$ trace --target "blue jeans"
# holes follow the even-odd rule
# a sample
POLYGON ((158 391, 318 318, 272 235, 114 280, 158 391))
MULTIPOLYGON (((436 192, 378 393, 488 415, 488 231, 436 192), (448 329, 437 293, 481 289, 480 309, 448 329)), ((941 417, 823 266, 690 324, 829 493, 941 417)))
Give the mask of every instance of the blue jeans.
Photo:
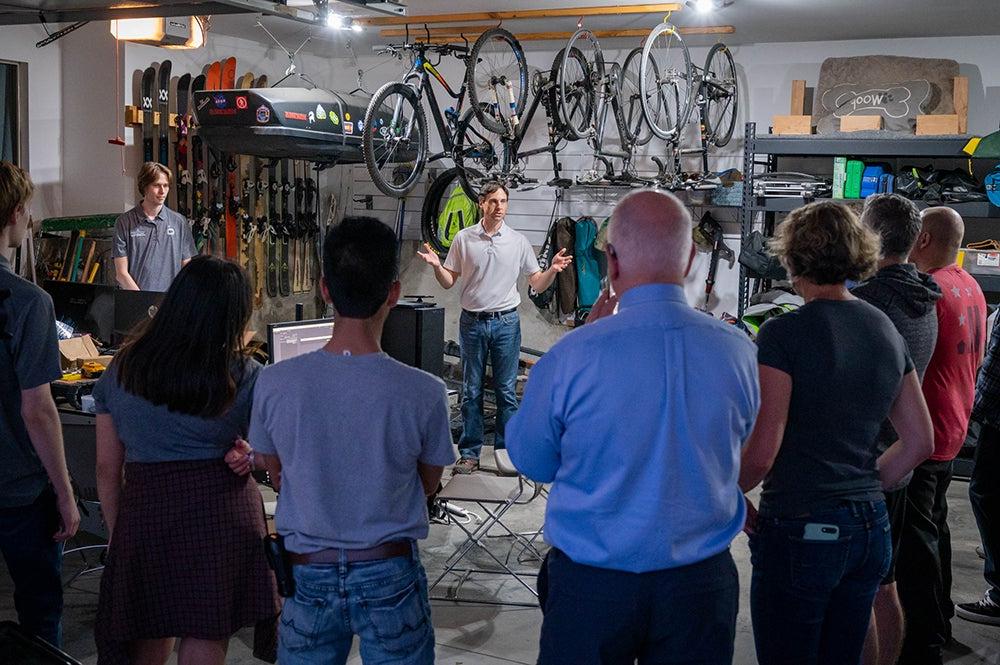
POLYGON ((697 563, 676 568, 640 573, 598 568, 577 563, 555 547, 548 554, 538 577, 539 601, 543 614, 538 665, 635 665, 659 665, 667 663, 686 663, 704 665, 732 665, 735 627, 739 603, 739 582, 736 567, 728 550, 697 563))
POLYGON ((516 412, 518 403, 515 390, 521 342, 521 335, 519 317, 516 311, 497 318, 481 320, 464 311, 460 318, 460 342, 463 373, 463 400, 462 404, 463 432, 458 445, 461 458, 478 459, 483 443, 484 429, 483 400, 487 361, 492 365, 494 390, 497 410, 494 446, 498 449, 505 448, 504 435, 506 425, 516 412))
POLYGON ((884 501, 869 502, 843 502, 840 507, 817 512, 806 517, 785 519, 761 516, 750 540, 752 570, 751 593, 751 612, 758 662, 762 665, 851 665, 859 662, 877 588, 889 569, 891 558, 890 525, 884 501), (839 536, 832 540, 808 539, 805 527, 809 522, 839 527, 839 536))
POLYGON ((58 529, 59 518, 55 496, 51 489, 46 489, 32 505, 13 508, 0 508, 0 549, 14 584, 14 602, 20 624, 26 631, 39 637, 57 647, 61 645, 61 619, 63 604, 61 569, 63 545, 54 541, 52 537, 58 529))
POLYGON ((414 544, 413 555, 368 562, 294 566, 295 596, 285 599, 280 619, 278 661, 282 665, 342 665, 348 659, 354 635, 360 637, 360 654, 365 665, 432 665, 434 661, 434 640, 426 578, 414 544))

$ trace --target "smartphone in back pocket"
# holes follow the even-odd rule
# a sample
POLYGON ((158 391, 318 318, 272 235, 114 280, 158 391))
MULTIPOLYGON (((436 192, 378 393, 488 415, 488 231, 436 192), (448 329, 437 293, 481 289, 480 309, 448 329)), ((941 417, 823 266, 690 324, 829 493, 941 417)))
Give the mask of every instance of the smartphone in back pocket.
POLYGON ((806 523, 804 529, 803 536, 803 540, 808 541, 835 541, 839 539, 839 527, 835 525, 816 523, 806 523))

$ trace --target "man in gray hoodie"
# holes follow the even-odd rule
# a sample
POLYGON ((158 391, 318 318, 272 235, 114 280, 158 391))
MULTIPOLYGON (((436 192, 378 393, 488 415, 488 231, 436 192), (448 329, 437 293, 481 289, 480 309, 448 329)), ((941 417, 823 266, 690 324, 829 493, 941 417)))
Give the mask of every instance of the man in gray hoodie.
MULTIPOLYGON (((918 271, 915 265, 909 262, 909 255, 921 229, 920 213, 913 202, 897 194, 877 194, 867 198, 861 218, 862 222, 880 235, 881 251, 877 274, 853 288, 852 294, 884 311, 906 342, 909 353, 921 380, 935 348, 938 328, 936 302, 941 296, 941 291, 931 276, 918 271)), ((895 571, 902 529, 908 476, 898 487, 886 492, 886 505, 890 517, 893 553, 890 569, 876 596, 863 661, 865 665, 892 665, 898 660, 902 646, 903 630, 903 613, 895 583, 895 571)), ((883 451, 899 438, 887 420, 883 425, 878 438, 879 451, 883 451)))

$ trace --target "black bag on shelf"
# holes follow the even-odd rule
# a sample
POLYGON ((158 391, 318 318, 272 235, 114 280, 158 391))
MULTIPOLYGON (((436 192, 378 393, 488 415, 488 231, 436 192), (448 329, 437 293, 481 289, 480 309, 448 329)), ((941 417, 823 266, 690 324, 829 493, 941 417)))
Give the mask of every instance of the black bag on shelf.
POLYGON ((770 251, 767 246, 767 240, 761 231, 752 231, 741 247, 739 261, 747 270, 751 278, 777 280, 787 279, 787 272, 776 257, 770 251))

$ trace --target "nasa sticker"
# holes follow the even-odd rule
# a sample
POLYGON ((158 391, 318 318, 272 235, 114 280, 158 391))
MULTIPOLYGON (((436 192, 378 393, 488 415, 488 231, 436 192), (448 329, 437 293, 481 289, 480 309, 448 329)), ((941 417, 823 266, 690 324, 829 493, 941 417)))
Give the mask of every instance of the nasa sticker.
POLYGON ((266 106, 262 106, 257 109, 256 114, 256 118, 257 122, 261 124, 265 124, 269 122, 271 116, 270 109, 266 106))

